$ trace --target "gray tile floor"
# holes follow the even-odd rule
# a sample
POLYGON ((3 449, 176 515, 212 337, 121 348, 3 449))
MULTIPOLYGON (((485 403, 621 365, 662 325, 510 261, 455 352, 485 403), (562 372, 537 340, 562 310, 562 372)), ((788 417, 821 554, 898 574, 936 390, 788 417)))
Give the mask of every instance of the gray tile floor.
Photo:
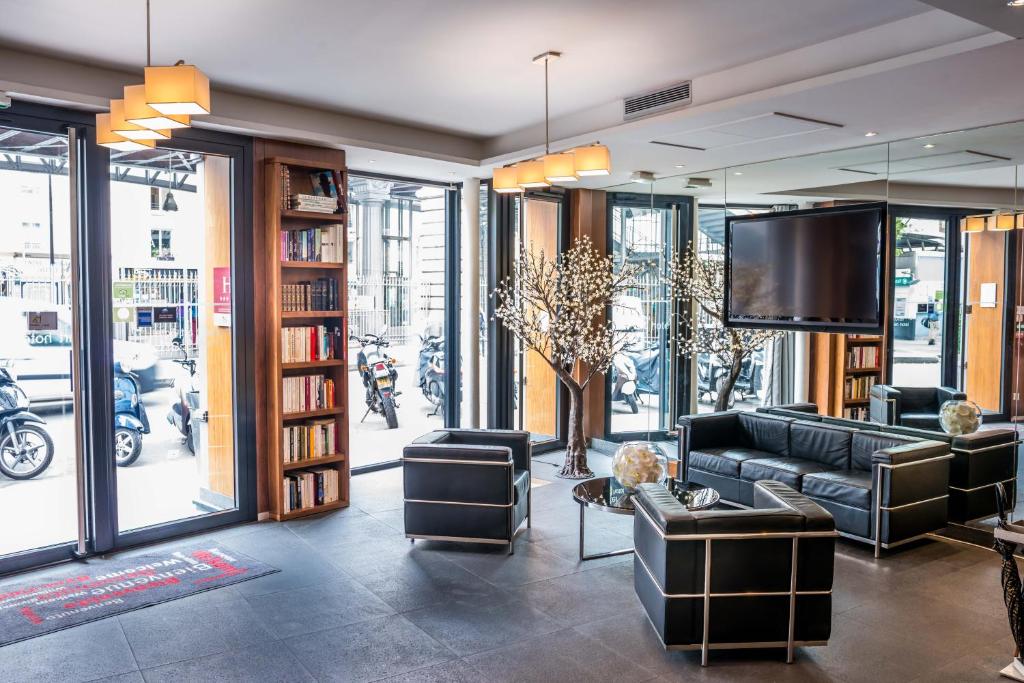
MULTIPOLYGON (((996 681, 1012 650, 999 588, 999 561, 993 552, 950 543, 924 542, 874 560, 868 547, 841 542, 837 552, 832 639, 828 647, 799 650, 795 664, 786 665, 780 652, 713 652, 709 669, 699 667, 699 654, 663 652, 633 593, 631 556, 577 563, 578 507, 571 501, 570 484, 554 478, 556 453, 535 460, 534 477, 553 482, 534 489, 534 527, 521 536, 513 557, 498 549, 419 542, 412 546, 402 535, 400 470, 392 470, 354 478, 352 508, 329 515, 282 524, 253 524, 209 534, 225 545, 280 568, 280 573, 0 648, 0 681, 452 681, 464 682, 625 680, 629 681, 731 680, 782 681, 996 681)), ((629 546, 631 518, 588 512, 588 551, 629 546)), ((594 469, 607 472, 608 458, 592 453, 594 469)))

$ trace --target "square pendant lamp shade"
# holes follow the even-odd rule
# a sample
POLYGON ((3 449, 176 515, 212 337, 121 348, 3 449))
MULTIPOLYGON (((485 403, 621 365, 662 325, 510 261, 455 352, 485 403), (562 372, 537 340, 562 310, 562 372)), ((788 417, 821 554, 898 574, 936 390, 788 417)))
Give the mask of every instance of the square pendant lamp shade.
POLYGON ((130 140, 161 140, 170 138, 171 134, 166 131, 153 130, 128 122, 125 118, 124 100, 111 100, 110 107, 110 125, 113 133, 130 140))
POLYGON ((973 233, 981 232, 985 230, 986 222, 986 216, 970 216, 963 219, 962 232, 973 233))
POLYGON ((164 115, 149 106, 146 101, 146 90, 144 84, 124 86, 124 119, 129 123, 149 129, 156 130, 168 130, 190 127, 190 117, 186 115, 164 115))
POLYGON ((193 65, 181 64, 173 66, 145 67, 145 89, 146 103, 157 112, 167 115, 204 115, 210 113, 210 90, 208 77, 193 65))
POLYGON ((523 188, 542 188, 550 185, 545 176, 545 166, 542 160, 521 162, 517 167, 517 181, 519 186, 523 188))
POLYGON ((524 191, 518 184, 518 170, 516 166, 511 167, 498 168, 494 170, 493 179, 493 188, 496 193, 516 193, 524 191))
POLYGON ((101 113, 96 115, 96 134, 97 144, 118 151, 137 151, 156 147, 154 140, 129 140, 113 132, 111 125, 111 113, 101 113))
POLYGON ((994 219, 989 227, 989 230, 996 231, 1009 231, 1015 229, 1015 216, 1010 213, 1000 213, 995 216, 994 219))
POLYGON ((544 167, 544 175, 547 181, 551 183, 562 182, 572 182, 578 180, 575 168, 575 156, 571 153, 561 153, 557 154, 548 154, 544 156, 542 160, 544 167))
POLYGON ((588 176, 609 175, 611 167, 610 153, 607 147, 603 145, 592 145, 574 149, 575 165, 575 172, 577 176, 588 176))

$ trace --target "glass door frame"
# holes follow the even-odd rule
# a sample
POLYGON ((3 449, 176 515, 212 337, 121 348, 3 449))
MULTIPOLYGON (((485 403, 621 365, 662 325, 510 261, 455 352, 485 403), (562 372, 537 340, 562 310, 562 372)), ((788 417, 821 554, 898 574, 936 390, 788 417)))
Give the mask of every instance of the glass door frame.
MULTIPOLYGON (((640 430, 612 432, 612 388, 611 372, 605 373, 604 422, 604 440, 614 442, 644 439, 667 441, 676 435, 676 417, 690 410, 691 363, 689 359, 680 357, 675 342, 670 342, 664 350, 665 358, 670 358, 674 369, 667 379, 669 389, 663 392, 669 399, 667 428, 663 429, 640 430)), ((682 260, 694 237, 694 198, 686 195, 660 195, 620 192, 608 192, 606 200, 606 235, 608 255, 613 258, 613 211, 614 207, 657 209, 673 211, 675 215, 674 255, 682 260)), ((688 335, 687 329, 669 331, 675 334, 688 335)), ((666 236, 671 228, 671 223, 666 229, 666 236)), ((678 320, 678 315, 671 315, 672 319, 678 320)), ((677 309, 674 314, 683 313, 677 309)))

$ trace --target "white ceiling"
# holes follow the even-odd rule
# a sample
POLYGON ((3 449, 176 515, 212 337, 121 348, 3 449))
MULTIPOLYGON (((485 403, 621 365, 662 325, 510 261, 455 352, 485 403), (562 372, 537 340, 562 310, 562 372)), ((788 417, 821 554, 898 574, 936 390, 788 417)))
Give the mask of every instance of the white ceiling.
MULTIPOLYGON (((491 2, 476 0, 289 0, 152 0, 154 63, 169 64, 181 58, 201 66, 218 88, 294 101, 329 109, 477 137, 495 136, 536 124, 543 119, 543 72, 530 58, 548 49, 562 50, 564 57, 551 66, 551 117, 555 117, 615 101, 627 95, 733 67, 917 14, 928 8, 913 0, 702 0, 582 0, 491 2)), ((144 0, 0 0, 0 44, 115 68, 141 69, 145 60, 144 0)))

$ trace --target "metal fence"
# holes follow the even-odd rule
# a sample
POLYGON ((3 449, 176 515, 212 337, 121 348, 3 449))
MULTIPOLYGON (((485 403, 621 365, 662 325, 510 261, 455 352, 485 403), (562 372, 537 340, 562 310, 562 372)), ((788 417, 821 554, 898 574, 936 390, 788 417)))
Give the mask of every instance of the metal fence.
POLYGON ((131 299, 115 301, 115 308, 128 310, 128 321, 114 323, 114 334, 116 339, 145 344, 156 350, 160 358, 168 359, 180 357, 180 353, 172 344, 172 339, 181 338, 190 356, 195 356, 198 351, 198 336, 200 311, 198 270, 175 268, 144 269, 122 268, 117 272, 116 283, 131 284, 131 299), (169 308, 175 311, 175 322, 158 322, 154 319, 151 325, 139 327, 137 313, 139 308, 169 308))

